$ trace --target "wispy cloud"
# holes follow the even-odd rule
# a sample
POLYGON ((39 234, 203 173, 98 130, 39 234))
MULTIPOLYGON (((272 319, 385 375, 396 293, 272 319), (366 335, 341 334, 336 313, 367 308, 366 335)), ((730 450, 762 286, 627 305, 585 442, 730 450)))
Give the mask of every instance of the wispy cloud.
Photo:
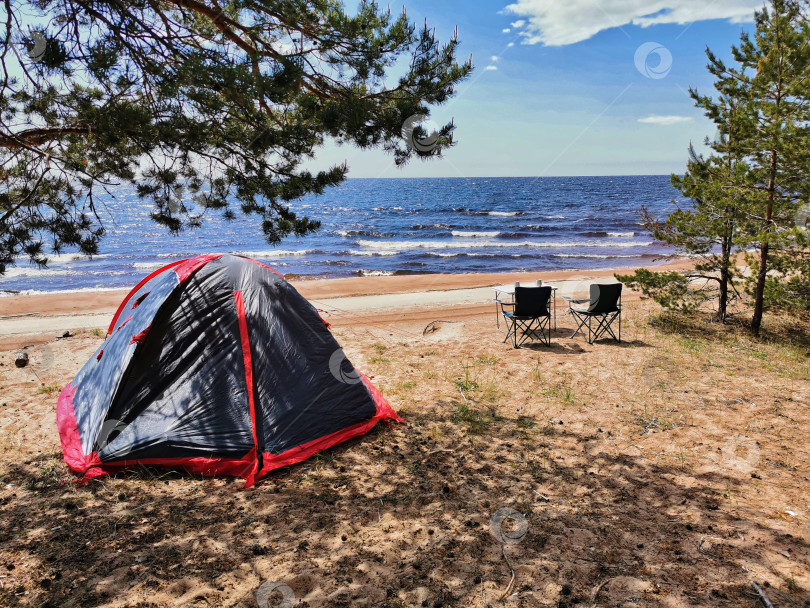
POLYGON ((504 28, 503 30, 502 28, 502 33, 509 33, 511 32, 511 28, 504 28))
POLYGON ((661 24, 686 24, 704 20, 725 19, 737 24, 752 20, 754 11, 763 7, 764 0, 550 0, 518 0, 504 8, 504 12, 526 18, 511 23, 514 28, 520 29, 526 45, 540 43, 550 46, 562 46, 587 40, 601 31, 630 24, 642 27, 661 24))
POLYGON ((499 61, 499 56, 495 55, 491 56, 491 62, 495 62, 499 61))
POLYGON ((661 125, 667 126, 671 125, 688 123, 693 122, 693 118, 688 116, 668 115, 652 115, 650 116, 638 119, 638 123, 661 125))
POLYGON ((489 65, 485 67, 485 71, 494 71, 498 70, 497 66, 493 65, 489 65))

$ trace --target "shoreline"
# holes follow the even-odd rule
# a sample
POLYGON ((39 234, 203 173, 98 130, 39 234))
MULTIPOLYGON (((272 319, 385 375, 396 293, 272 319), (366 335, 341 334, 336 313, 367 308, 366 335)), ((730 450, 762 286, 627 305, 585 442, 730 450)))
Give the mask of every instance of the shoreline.
MULTIPOLYGON (((687 258, 679 258, 663 264, 595 270, 567 270, 548 272, 436 274, 354 277, 334 279, 290 280, 291 284, 306 298, 329 315, 370 313, 376 318, 393 320, 403 314, 411 316, 432 308, 465 308, 481 312, 492 306, 492 286, 520 281, 533 282, 538 278, 547 283, 558 284, 557 307, 565 306, 560 296, 586 293, 588 282, 612 280, 615 272, 631 273, 638 268, 653 268, 675 270, 687 268, 695 262, 687 258)), ((48 293, 32 295, 16 295, 0 298, 0 348, 17 348, 50 342, 67 331, 106 330, 111 318, 130 289, 62 293, 48 293)), ((628 301, 638 299, 639 294, 627 290, 624 297, 628 301)))
MULTIPOLYGON (((612 265, 578 269, 570 268, 554 270, 523 271, 490 273, 482 272, 431 272, 409 271, 371 271, 361 270, 349 275, 335 276, 307 275, 296 273, 282 273, 287 281, 294 285, 338 281, 369 280, 396 277, 417 280, 421 278, 427 279, 438 276, 464 276, 497 275, 506 276, 536 274, 582 273, 631 271, 640 268, 667 267, 690 259, 681 256, 644 254, 637 258, 649 260, 649 263, 637 263, 625 265, 612 265)), ((49 296, 114 293, 127 295, 131 287, 110 287, 98 286, 69 289, 39 290, 35 289, 0 289, 0 312, 4 301, 10 298, 49 296)), ((150 270, 144 270, 142 276, 144 277, 157 267, 150 270)), ((261 262, 263 258, 255 258, 261 262)), ((268 264, 272 267, 271 259, 268 264)))
MULTIPOLYGON (((433 291, 448 291, 492 286, 517 281, 533 281, 539 277, 545 282, 576 280, 597 274, 601 277, 619 272, 630 273, 640 268, 654 268, 672 270, 680 270, 688 267, 693 263, 689 258, 681 257, 659 264, 551 271, 536 271, 501 273, 435 273, 329 278, 313 278, 295 277, 287 280, 306 298, 352 297, 433 291)), ((48 315, 116 309, 131 288, 99 288, 83 290, 43 292, 32 294, 12 294, 0 297, 0 320, 23 314, 33 314, 48 315)))

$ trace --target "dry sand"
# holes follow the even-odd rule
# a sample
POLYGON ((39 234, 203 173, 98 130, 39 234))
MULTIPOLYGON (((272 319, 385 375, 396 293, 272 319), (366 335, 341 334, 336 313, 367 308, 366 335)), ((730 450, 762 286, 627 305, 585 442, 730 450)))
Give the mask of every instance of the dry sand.
MULTIPOLYGON (((273 475, 249 491, 241 491, 242 481, 210 479, 157 470, 141 470, 77 487, 62 461, 54 419, 57 393, 97 348, 124 292, 1 298, 0 308, 0 606, 236 606, 281 606, 282 595, 255 596, 262 583, 279 580, 289 587, 298 606, 730 606, 759 606, 750 582, 756 581, 777 607, 810 605, 810 409, 810 345, 785 332, 754 341, 742 332, 701 321, 681 326, 660 322, 657 307, 627 292, 622 344, 570 339, 571 325, 560 300, 553 346, 513 350, 496 330, 491 285, 538 278, 535 274, 380 277, 294 283, 326 316, 350 359, 370 376, 409 424, 385 427, 273 475), (525 517, 525 536, 508 519, 502 529, 519 537, 504 547, 495 537, 493 515, 508 507, 525 517), (13 355, 26 345, 32 361, 27 369, 14 368, 13 355), (436 331, 423 336, 424 327, 437 319, 436 331)), ((539 274, 563 293, 582 292, 592 280, 612 278, 611 271, 539 274)))

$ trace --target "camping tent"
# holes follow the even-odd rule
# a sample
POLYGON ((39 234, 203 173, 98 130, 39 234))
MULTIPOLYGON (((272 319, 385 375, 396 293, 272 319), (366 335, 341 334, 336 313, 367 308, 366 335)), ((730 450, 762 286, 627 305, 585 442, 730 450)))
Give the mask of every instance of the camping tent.
POLYGON ((368 379, 349 363, 317 310, 277 272, 255 260, 229 255, 205 255, 172 263, 144 278, 122 302, 110 325, 108 337, 58 398, 57 421, 66 465, 89 478, 107 474, 131 465, 161 465, 207 475, 233 475, 245 478, 248 486, 270 470, 301 461, 322 450, 370 430, 381 419, 402 421, 368 379))

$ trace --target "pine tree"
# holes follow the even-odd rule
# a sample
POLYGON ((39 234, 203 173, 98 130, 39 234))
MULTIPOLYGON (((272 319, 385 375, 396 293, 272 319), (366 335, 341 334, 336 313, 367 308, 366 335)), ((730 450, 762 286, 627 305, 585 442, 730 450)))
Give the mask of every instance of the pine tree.
POLYGON ((752 280, 753 306, 751 329, 755 335, 760 332, 770 270, 780 270, 789 274, 797 247, 795 217, 801 205, 810 199, 810 127, 810 29, 798 3, 791 0, 772 0, 770 9, 756 13, 754 36, 742 34, 740 46, 731 48, 737 66, 728 70, 724 78, 735 83, 741 92, 741 106, 735 120, 749 168, 743 193, 746 210, 745 238, 741 240, 741 245, 756 248, 757 254, 749 258, 754 271, 752 280))
MULTIPOLYGON (((442 45, 426 24, 423 29, 367 0, 361 1, 355 15, 348 15, 338 0, 137 0, 128 3, 117 0, 7 0, 0 11, 4 32, 0 52, 0 274, 22 254, 41 264, 46 262, 46 250, 72 246, 87 254, 96 253, 104 231, 96 209, 111 183, 128 183, 141 197, 154 203, 153 219, 173 232, 198 225, 209 212, 234 217, 233 207, 257 216, 268 241, 274 244, 289 234, 304 235, 318 228, 318 223, 296 215, 289 203, 309 193, 319 193, 345 179, 348 167, 341 165, 313 174, 302 166, 328 138, 363 148, 383 148, 401 165, 413 157, 433 158, 452 144, 452 122, 430 137, 430 146, 409 145, 402 135, 403 123, 447 101, 472 68, 471 62, 456 63, 457 38, 442 45)), ((417 125, 413 136, 426 135, 417 125)))
POLYGON ((685 306, 697 296, 687 285, 695 275, 715 278, 720 286, 718 315, 724 319, 728 285, 734 287, 735 251, 754 249, 757 254, 747 256, 753 272, 749 282, 753 298, 752 333, 759 334, 768 289, 783 299, 808 297, 807 233, 796 226, 796 215, 810 199, 810 28, 799 3, 792 0, 771 0, 771 7, 755 14, 755 34, 742 33, 740 45, 732 47, 733 65, 727 65, 707 49, 708 69, 715 77, 716 99, 690 91, 697 104, 717 126, 721 136, 710 144, 713 153, 705 159, 692 152, 685 177, 673 176, 672 183, 694 202, 689 211, 677 210, 661 225, 649 222, 657 237, 686 252, 703 256, 692 274, 657 276, 647 272, 624 278, 668 306, 685 306))

